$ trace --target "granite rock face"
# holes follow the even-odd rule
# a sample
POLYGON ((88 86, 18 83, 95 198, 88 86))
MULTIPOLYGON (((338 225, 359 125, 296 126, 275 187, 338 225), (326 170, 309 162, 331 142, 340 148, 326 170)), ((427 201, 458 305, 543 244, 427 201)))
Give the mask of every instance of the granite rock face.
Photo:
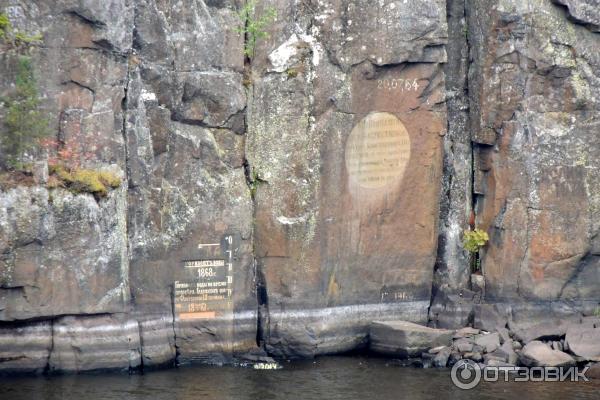
MULTIPOLYGON (((489 331, 510 329, 522 340, 554 340, 565 335, 573 353, 593 361, 597 328, 586 325, 571 329, 556 323, 594 315, 600 299, 600 145, 598 141, 600 73, 599 6, 597 0, 490 0, 316 1, 270 0, 258 2, 257 15, 274 6, 278 13, 250 59, 244 55, 245 39, 236 29, 242 1, 78 0, 0 0, 0 8, 18 31, 43 35, 43 43, 26 51, 33 61, 43 106, 56 139, 75 144, 85 158, 83 167, 114 172, 124 183, 103 199, 41 183, 0 190, 0 371, 41 372, 152 368, 190 362, 223 363, 266 356, 309 357, 367 347, 374 337, 372 321, 385 325, 399 319, 448 329, 471 325, 489 331), (476 226, 489 232, 490 241, 480 254, 481 274, 472 279, 470 256, 461 248, 462 232, 476 226)), ((12 91, 20 51, 0 44, 0 97, 12 91)), ((489 350, 486 362, 514 362, 510 339, 493 337, 491 345, 469 343, 461 350, 489 350)), ((436 365, 449 364, 455 353, 439 350, 436 365)))
POLYGON ((349 350, 365 340, 369 319, 403 319, 426 323, 436 249, 440 175, 442 171, 442 138, 445 134, 444 73, 440 63, 445 61, 446 24, 442 2, 411 2, 419 10, 418 17, 407 3, 320 2, 312 8, 281 0, 275 4, 279 13, 278 23, 271 27, 269 40, 259 47, 251 70, 255 80, 249 102, 246 152, 252 176, 256 177, 255 216, 256 256, 265 289, 265 311, 261 324, 267 327, 264 338, 268 351, 283 356, 305 356, 349 350), (320 321, 320 315, 329 315, 328 322, 320 321), (284 51, 292 42, 295 50, 284 51))
POLYGON ((599 298, 600 263, 597 250, 600 172, 595 162, 600 155, 597 143, 597 117, 600 104, 594 93, 598 91, 600 64, 597 35, 584 27, 569 21, 563 9, 549 2, 540 3, 501 1, 474 6, 471 11, 474 62, 471 70, 472 138, 475 143, 475 187, 478 224, 490 232, 490 243, 483 256, 483 269, 486 280, 486 298, 499 300, 519 298, 540 301, 579 301, 599 298))
POLYGON ((46 188, 35 187, 29 188, 22 187, 0 194, 1 248, 0 320, 13 321, 37 318, 49 318, 65 314, 89 314, 123 312, 129 309, 129 268, 127 253, 124 189, 120 188, 99 203, 90 195, 75 195, 60 189, 49 192, 46 188), (69 254, 68 265, 65 258, 65 251, 69 254))
POLYGON ((574 21, 587 27, 595 32, 600 32, 600 3, 596 0, 554 0, 555 3, 565 6, 567 8, 569 15, 574 21))

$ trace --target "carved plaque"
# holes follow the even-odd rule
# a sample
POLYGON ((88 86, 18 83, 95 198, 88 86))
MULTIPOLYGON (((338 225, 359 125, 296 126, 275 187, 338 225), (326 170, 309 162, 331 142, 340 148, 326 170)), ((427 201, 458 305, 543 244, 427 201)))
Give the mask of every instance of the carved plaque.
POLYGON ((234 242, 233 235, 225 235, 220 243, 204 243, 197 246, 202 259, 188 260, 183 261, 185 273, 189 278, 184 281, 174 281, 174 290, 175 310, 180 320, 190 319, 214 318, 233 309, 232 297, 233 293, 233 280, 234 242))
POLYGON ((346 167, 351 185, 369 189, 376 189, 390 187, 401 181, 410 159, 411 147, 410 137, 404 125, 395 115, 385 112, 376 112, 368 115, 353 128, 346 144, 345 159, 346 167))

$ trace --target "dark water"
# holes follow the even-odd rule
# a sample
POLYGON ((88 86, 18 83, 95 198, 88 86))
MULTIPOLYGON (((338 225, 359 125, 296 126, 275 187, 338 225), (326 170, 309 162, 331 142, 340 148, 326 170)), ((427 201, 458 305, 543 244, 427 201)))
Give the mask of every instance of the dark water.
POLYGON ((15 400, 26 399, 55 400, 93 400, 106 399, 115 400, 144 399, 162 400, 221 399, 249 399, 256 400, 283 399, 287 400, 300 399, 355 400, 405 399, 426 400, 462 399, 466 400, 505 399, 535 400, 540 399, 600 399, 600 383, 492 383, 482 384, 475 389, 466 391, 455 388, 451 383, 449 370, 417 369, 396 366, 388 360, 351 357, 327 357, 311 361, 286 363, 283 370, 272 371, 235 368, 187 367, 138 375, 86 375, 43 378, 0 378, 0 398, 15 400))

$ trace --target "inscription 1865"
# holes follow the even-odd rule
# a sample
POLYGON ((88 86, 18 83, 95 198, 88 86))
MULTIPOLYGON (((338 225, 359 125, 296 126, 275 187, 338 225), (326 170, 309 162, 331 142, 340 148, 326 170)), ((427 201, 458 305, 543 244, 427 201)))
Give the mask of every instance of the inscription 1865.
POLYGON ((207 257, 206 259, 188 260, 183 263, 188 278, 184 281, 176 281, 174 285, 175 307, 179 320, 191 319, 214 318, 233 309, 233 265, 234 243, 232 235, 225 235, 220 243, 200 244, 199 249, 202 256, 207 257))
POLYGON ((394 114, 383 112, 376 112, 368 115, 353 128, 346 145, 345 160, 350 182, 365 188, 382 188, 397 182, 402 179, 410 158, 411 147, 410 138, 404 125, 394 114))

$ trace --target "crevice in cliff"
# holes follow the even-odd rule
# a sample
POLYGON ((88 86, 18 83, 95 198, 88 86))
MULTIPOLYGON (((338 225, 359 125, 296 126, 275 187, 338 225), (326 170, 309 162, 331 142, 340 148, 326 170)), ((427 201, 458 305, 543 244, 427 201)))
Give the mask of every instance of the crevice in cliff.
MULTIPOLYGON (((252 208, 252 247, 254 278, 254 288, 256 296, 257 305, 256 312, 256 334, 255 338, 256 346, 264 350, 265 337, 265 333, 268 328, 268 305, 266 284, 256 253, 256 237, 255 233, 256 227, 256 213, 257 207, 256 194, 258 189, 258 185, 264 181, 258 176, 258 172, 254 170, 247 156, 247 146, 244 147, 243 165, 245 178, 251 200, 252 208), (265 314, 265 319, 266 323, 262 321, 265 314)), ((242 112, 244 116, 243 121, 243 133, 247 139, 249 132, 248 114, 251 109, 251 103, 253 100, 253 84, 254 86, 252 67, 252 57, 244 51, 243 85, 245 86, 246 94, 246 105, 242 112)), ((249 19, 245 19, 243 49, 247 49, 248 44, 250 40, 248 30, 249 19)))
POLYGON ((565 18, 574 24, 583 26, 589 30, 593 33, 600 34, 600 24, 596 24, 590 21, 587 21, 577 16, 575 12, 571 10, 571 6, 563 0, 552 0, 552 2, 556 8, 561 9, 565 16, 565 18))
POLYGON ((435 318, 434 305, 445 308, 448 294, 459 293, 469 288, 470 271, 464 269, 469 267, 460 243, 462 231, 468 227, 469 217, 475 205, 473 191, 474 163, 474 144, 471 140, 470 126, 471 118, 469 72, 471 68, 471 47, 469 39, 469 24, 467 0, 448 0, 446 4, 448 31, 448 43, 446 47, 448 54, 448 62, 444 65, 446 96, 447 118, 447 132, 443 140, 444 152, 442 183, 440 195, 440 209, 437 253, 433 271, 430 305, 430 321, 435 318))
POLYGON ((103 22, 99 20, 94 19, 89 16, 85 15, 84 14, 77 10, 71 10, 66 12, 66 14, 70 15, 77 18, 78 19, 84 23, 93 27, 98 28, 102 28, 106 26, 107 25, 103 22))
POLYGON ((265 349, 267 339, 269 335, 269 307, 267 287, 265 276, 256 259, 255 260, 255 268, 256 290, 258 307, 257 320, 256 343, 259 348, 265 349))
POLYGON ((55 346, 54 339, 55 335, 54 328, 55 319, 51 319, 50 322, 50 333, 51 331, 50 340, 50 345, 46 362, 43 373, 45 375, 47 375, 51 373, 51 357, 54 350, 54 344, 55 346))
POLYGON ((176 321, 175 298, 175 290, 174 286, 170 287, 171 312, 172 320, 173 338, 173 342, 175 349, 175 356, 174 363, 176 367, 179 363, 178 362, 180 354, 179 345, 178 347, 177 340, 178 340, 175 325, 176 327, 176 321))
POLYGON ((140 321, 136 321, 138 329, 139 345, 140 362, 139 366, 135 367, 136 366, 132 367, 131 364, 129 368, 129 373, 131 374, 135 372, 135 371, 139 371, 143 372, 144 370, 144 339, 142 333, 142 327, 140 321))

